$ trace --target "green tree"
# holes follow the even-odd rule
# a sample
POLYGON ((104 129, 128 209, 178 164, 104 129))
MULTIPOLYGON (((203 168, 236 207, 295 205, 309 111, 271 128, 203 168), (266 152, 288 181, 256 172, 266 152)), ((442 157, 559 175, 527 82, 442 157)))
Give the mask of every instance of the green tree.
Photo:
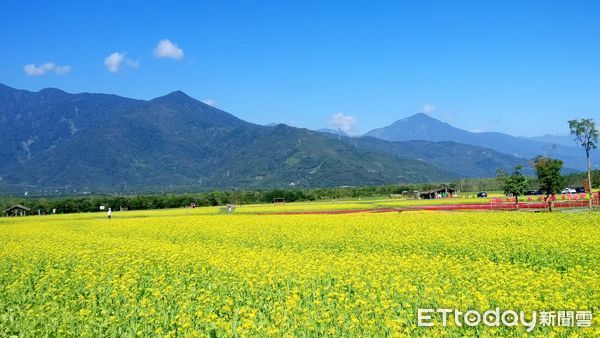
POLYGON ((592 180, 592 188, 600 188, 600 170, 592 170, 591 176, 592 180))
POLYGON ((590 212, 592 209, 592 185, 591 168, 590 151, 597 148, 599 133, 595 126, 595 122, 591 119, 583 119, 579 122, 577 119, 568 121, 571 134, 575 136, 574 141, 579 144, 585 149, 588 169, 587 173, 589 186, 589 204, 590 212))
POLYGON ((546 193, 546 199, 548 202, 549 211, 552 211, 553 207, 553 195, 561 190, 562 185, 563 187, 564 180, 560 172, 562 168, 563 161, 542 156, 538 156, 533 159, 534 166, 539 182, 540 189, 546 193))
POLYGON ((529 186, 527 178, 522 174, 522 165, 517 165, 510 176, 502 170, 498 170, 498 179, 500 180, 502 189, 506 195, 512 195, 515 199, 515 205, 518 210, 518 197, 524 195, 527 190, 528 190, 529 186))

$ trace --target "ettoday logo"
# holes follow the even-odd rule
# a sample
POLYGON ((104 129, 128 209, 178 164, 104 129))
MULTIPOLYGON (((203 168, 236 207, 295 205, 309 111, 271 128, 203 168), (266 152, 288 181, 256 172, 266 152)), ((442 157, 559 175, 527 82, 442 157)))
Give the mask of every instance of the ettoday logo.
POLYGON ((532 311, 526 314, 523 310, 518 312, 511 310, 501 311, 500 308, 494 308, 486 311, 482 313, 475 310, 469 310, 464 312, 457 309, 418 309, 417 313, 418 327, 433 327, 440 324, 444 327, 448 326, 448 322, 454 322, 455 325, 459 327, 465 326, 472 327, 483 325, 490 327, 497 327, 504 326, 508 327, 525 326, 527 332, 533 331, 537 326, 590 327, 592 323, 592 311, 532 311))

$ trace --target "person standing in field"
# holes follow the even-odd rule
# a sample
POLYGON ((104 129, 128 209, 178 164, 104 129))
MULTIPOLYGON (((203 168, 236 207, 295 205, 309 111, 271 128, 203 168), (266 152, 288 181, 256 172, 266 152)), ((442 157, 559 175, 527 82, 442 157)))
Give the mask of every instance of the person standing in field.
POLYGON ((108 208, 107 215, 108 219, 111 219, 111 215, 112 213, 111 208, 108 208))

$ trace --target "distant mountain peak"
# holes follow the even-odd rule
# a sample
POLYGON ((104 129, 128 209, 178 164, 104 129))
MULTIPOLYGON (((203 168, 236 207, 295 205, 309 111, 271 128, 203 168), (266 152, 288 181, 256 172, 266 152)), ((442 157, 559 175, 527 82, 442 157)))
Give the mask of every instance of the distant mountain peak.
POLYGON ((67 94, 66 92, 62 90, 57 88, 49 87, 50 88, 45 88, 40 90, 38 93, 43 94, 67 94))
POLYGON ((434 118, 430 116, 423 112, 419 112, 415 114, 408 117, 408 119, 413 118, 423 118, 434 119, 434 118))
POLYGON ((437 142, 451 141, 475 146, 491 148, 502 153, 509 154, 526 159, 542 154, 549 154, 565 161, 565 167, 582 168, 581 161, 577 154, 572 151, 572 146, 567 137, 562 136, 558 137, 519 138, 510 135, 496 132, 471 132, 457 128, 446 122, 441 121, 424 113, 417 113, 406 118, 398 120, 387 126, 369 131, 365 135, 389 141, 402 141, 421 140, 437 142), (558 144, 558 147, 552 147, 552 144, 558 144))
POLYGON ((395 121, 390 126, 374 129, 364 135, 389 140, 396 140, 399 134, 406 136, 411 134, 408 138, 400 137, 403 140, 425 140, 429 139, 423 135, 429 133, 434 133, 438 130, 445 129, 456 129, 448 124, 437 119, 423 112, 420 112, 395 121))
POLYGON ((150 101, 156 102, 165 101, 171 102, 176 101, 190 101, 188 100, 196 101, 198 100, 196 100, 180 90, 176 90, 166 95, 155 98, 150 101))
POLYGON ((445 122, 439 120, 425 113, 421 112, 420 112, 398 121, 403 121, 403 120, 407 121, 418 122, 425 122, 432 123, 445 124, 445 122))
POLYGON ((166 96, 179 97, 192 98, 181 90, 176 90, 166 95, 166 96))
POLYGON ((187 126, 218 127, 232 128, 244 126, 246 127, 253 124, 240 119, 222 110, 191 97, 179 90, 177 90, 166 95, 152 99, 150 102, 150 108, 144 107, 140 110, 147 115, 149 109, 160 116, 167 116, 168 113, 173 118, 167 122, 168 124, 185 121, 187 126))

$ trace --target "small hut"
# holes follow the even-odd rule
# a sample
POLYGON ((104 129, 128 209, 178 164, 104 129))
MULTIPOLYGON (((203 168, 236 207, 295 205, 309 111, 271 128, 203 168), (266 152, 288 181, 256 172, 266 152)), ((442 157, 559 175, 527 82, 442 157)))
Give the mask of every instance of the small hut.
POLYGON ((456 190, 455 189, 447 188, 437 188, 435 189, 428 190, 426 191, 422 191, 418 194, 420 199, 432 199, 444 197, 451 197, 455 194, 456 190))
POLYGON ((14 205, 7 209, 3 211, 4 214, 9 217, 18 216, 22 216, 26 215, 26 213, 30 211, 30 208, 28 208, 22 205, 18 204, 14 205))

